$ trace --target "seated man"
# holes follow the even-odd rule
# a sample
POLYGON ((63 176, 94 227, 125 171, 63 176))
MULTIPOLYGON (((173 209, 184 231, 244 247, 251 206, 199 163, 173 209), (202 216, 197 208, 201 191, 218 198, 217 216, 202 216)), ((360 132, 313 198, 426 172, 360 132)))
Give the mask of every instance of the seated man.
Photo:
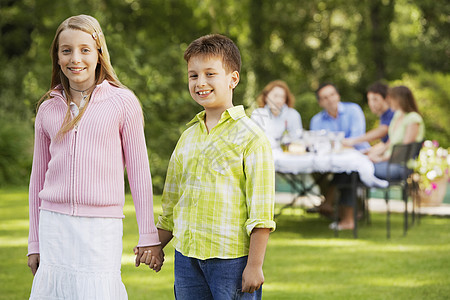
MULTIPOLYGON (((310 130, 319 130, 323 129, 336 132, 341 131, 345 133, 345 138, 355 138, 365 134, 365 116, 360 106, 356 103, 344 102, 340 102, 340 95, 336 87, 330 83, 325 83, 320 85, 316 92, 319 106, 324 109, 311 119, 310 126, 310 130)), ((333 201, 336 190, 336 184, 351 182, 348 174, 336 174, 331 182, 324 180, 318 182, 322 193, 325 197, 325 201, 318 207, 308 211, 310 212, 318 211, 323 214, 331 216, 333 208, 333 201)), ((333 229, 337 226, 338 229, 354 229, 353 210, 351 200, 351 188, 343 188, 339 190, 340 194, 340 203, 343 207, 339 224, 331 223, 329 227, 333 229)), ((355 148, 361 151, 367 150, 370 146, 367 142, 362 142, 354 145, 355 148)))
MULTIPOLYGON (((345 138, 355 138, 364 134, 366 127, 364 114, 361 108, 358 104, 349 102, 340 102, 340 95, 336 87, 330 83, 324 83, 315 91, 319 106, 324 109, 313 117, 310 122, 310 130, 319 130, 324 129, 328 131, 337 132, 341 131, 345 133, 345 138)), ((367 149, 371 146, 367 142, 364 142, 353 145, 356 149, 361 150, 367 149)))
POLYGON ((386 143, 388 140, 388 128, 394 114, 394 112, 390 109, 389 104, 386 98, 388 87, 387 85, 380 82, 376 82, 369 87, 367 93, 367 98, 369 107, 372 113, 376 114, 379 118, 379 126, 371 130, 360 136, 352 138, 347 138, 342 141, 344 146, 353 146, 360 143, 365 142, 370 142, 378 140, 381 140, 382 143, 386 143))

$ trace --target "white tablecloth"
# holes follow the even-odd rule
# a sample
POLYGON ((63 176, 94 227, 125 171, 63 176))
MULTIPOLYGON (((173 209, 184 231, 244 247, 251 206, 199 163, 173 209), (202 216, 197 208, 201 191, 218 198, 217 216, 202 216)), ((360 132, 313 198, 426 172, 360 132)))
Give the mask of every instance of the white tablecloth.
POLYGON ((383 188, 388 186, 388 182, 374 176, 374 165, 365 155, 356 150, 350 149, 345 149, 338 153, 320 154, 321 155, 309 153, 298 155, 282 152, 281 150, 275 149, 273 153, 276 171, 281 173, 306 174, 315 172, 350 173, 353 171, 357 171, 362 182, 369 187, 378 187, 383 188))

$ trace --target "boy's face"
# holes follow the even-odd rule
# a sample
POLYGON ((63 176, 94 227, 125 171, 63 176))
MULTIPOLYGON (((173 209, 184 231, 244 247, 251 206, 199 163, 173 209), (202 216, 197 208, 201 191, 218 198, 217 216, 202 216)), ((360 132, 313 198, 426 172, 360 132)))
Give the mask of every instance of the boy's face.
POLYGON ((368 104, 371 111, 375 114, 379 116, 383 114, 385 110, 385 104, 387 104, 385 99, 383 98, 381 94, 370 92, 367 93, 368 104))
POLYGON ((212 56, 212 57, 197 55, 198 56, 191 57, 188 63, 189 89, 192 98, 206 110, 223 111, 233 106, 232 101, 232 91, 239 81, 239 74, 236 70, 228 74, 223 65, 221 57, 217 56, 212 56))

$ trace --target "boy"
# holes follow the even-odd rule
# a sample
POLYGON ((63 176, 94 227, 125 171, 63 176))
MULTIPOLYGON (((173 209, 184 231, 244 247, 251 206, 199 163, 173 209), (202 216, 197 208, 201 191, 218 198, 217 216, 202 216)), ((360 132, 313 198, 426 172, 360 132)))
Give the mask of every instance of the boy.
POLYGON ((163 214, 157 224, 163 248, 173 237, 175 250, 175 298, 184 299, 261 299, 261 286, 264 280, 262 268, 269 233, 275 229, 273 218, 274 194, 274 168, 270 143, 258 126, 247 117, 242 106, 234 107, 232 101, 233 91, 238 83, 241 61, 238 48, 229 38, 216 34, 201 37, 191 43, 183 54, 188 66, 189 90, 193 99, 204 108, 188 125, 192 125, 181 135, 170 161, 162 199, 163 214))
POLYGON ((382 143, 386 143, 388 139, 388 128, 393 117, 394 113, 390 108, 389 104, 386 98, 388 89, 387 85, 380 82, 376 82, 370 86, 367 91, 367 98, 370 110, 379 117, 380 121, 379 126, 373 129, 358 137, 350 138, 343 140, 343 144, 346 146, 353 146, 356 144, 363 142, 371 142, 380 139, 382 143))

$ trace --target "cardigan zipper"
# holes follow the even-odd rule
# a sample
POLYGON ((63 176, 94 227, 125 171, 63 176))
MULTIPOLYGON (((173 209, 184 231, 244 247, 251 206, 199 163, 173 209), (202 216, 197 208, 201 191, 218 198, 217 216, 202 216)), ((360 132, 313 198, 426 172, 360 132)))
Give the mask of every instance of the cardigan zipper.
MULTIPOLYGON (((76 174, 75 170, 76 162, 76 147, 77 141, 78 123, 74 125, 73 141, 73 145, 71 151, 72 151, 71 172, 71 180, 70 197, 69 195, 70 200, 71 210, 70 214, 75 216, 75 205, 76 201, 75 188, 75 174, 76 174)), ((96 86, 93 91, 91 95, 91 101, 88 102, 92 102, 92 98, 98 93, 98 86, 96 86)), ((59 97, 65 104, 64 98, 59 97)), ((63 94, 64 96, 64 91, 63 94)))
POLYGON ((74 127, 73 147, 72 152, 73 152, 72 159, 72 180, 71 184, 72 188, 71 195, 71 213, 69 214, 74 215, 75 213, 75 168, 76 162, 75 164, 76 156, 76 151, 77 137, 78 125, 77 123, 74 127))

